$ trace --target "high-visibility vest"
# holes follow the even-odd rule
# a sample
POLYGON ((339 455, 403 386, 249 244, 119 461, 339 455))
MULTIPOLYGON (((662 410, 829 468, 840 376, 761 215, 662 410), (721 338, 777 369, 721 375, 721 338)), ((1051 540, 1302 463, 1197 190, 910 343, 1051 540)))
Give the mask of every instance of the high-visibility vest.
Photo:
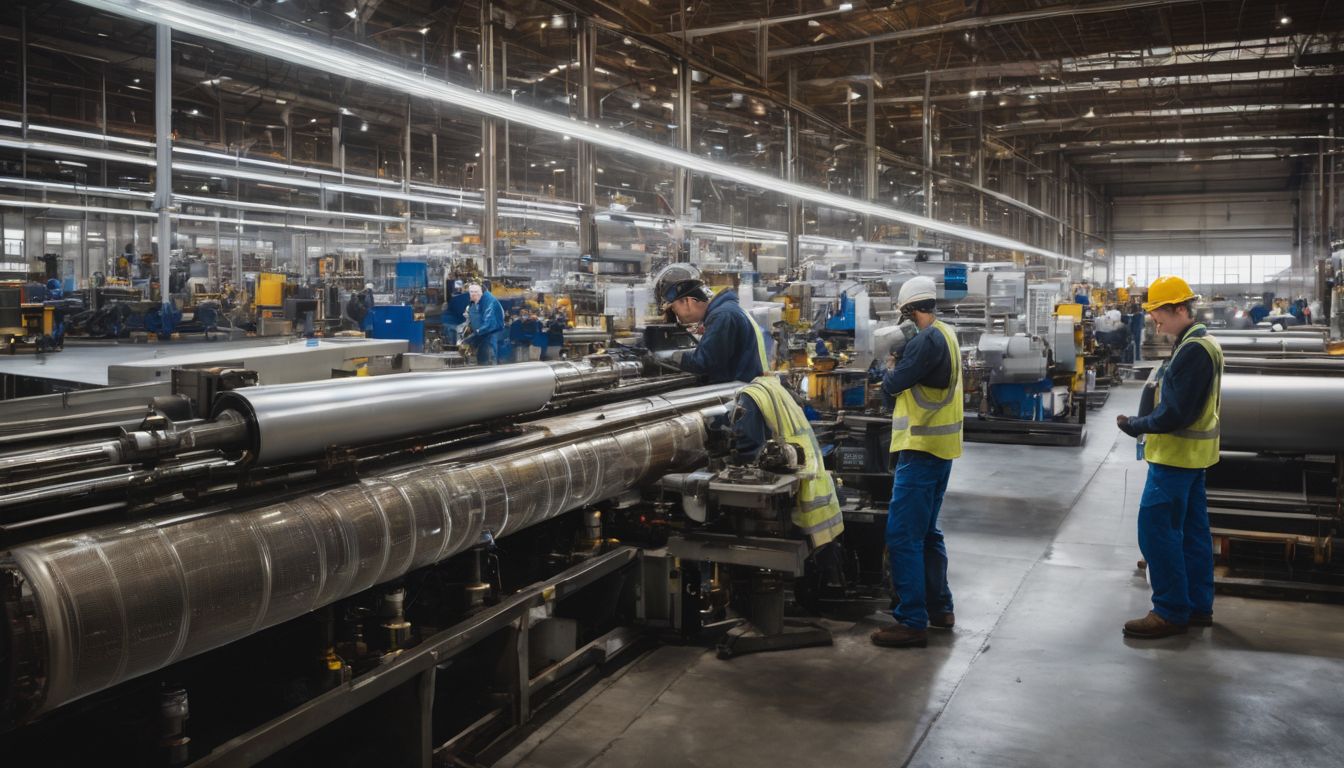
MULTIPOLYGON (((1197 324, 1180 344, 1172 356, 1173 360, 1182 347, 1193 344, 1203 347, 1214 363, 1214 375, 1199 416, 1190 426, 1171 433, 1150 433, 1144 437, 1144 459, 1151 463, 1190 469, 1203 469, 1215 464, 1219 461, 1220 441, 1220 402, 1223 353, 1217 341, 1211 336, 1193 336, 1195 330, 1204 328, 1203 324, 1197 324)), ((1154 407, 1160 402, 1162 386, 1166 373, 1165 366, 1155 391, 1154 407)))
POLYGON ((761 366, 761 373, 764 374, 770 372, 771 368, 767 354, 763 331, 751 315, 743 310, 747 317, 753 329, 758 353, 761 366))
POLYGON ((824 467, 820 448, 810 424, 802 410, 775 376, 767 374, 757 378, 741 390, 740 394, 751 398, 757 406, 772 435, 800 448, 804 458, 803 467, 797 474, 800 481, 797 505, 791 516, 792 522, 808 539, 813 548, 819 547, 835 539, 843 530, 843 520, 838 498, 831 475, 824 467))
POLYGON ((963 393, 960 352, 954 330, 940 321, 935 321, 931 328, 943 335, 950 358, 951 379, 947 388, 932 388, 917 383, 897 396, 893 416, 890 451, 914 450, 926 452, 943 459, 954 459, 962 455, 963 409, 963 393))

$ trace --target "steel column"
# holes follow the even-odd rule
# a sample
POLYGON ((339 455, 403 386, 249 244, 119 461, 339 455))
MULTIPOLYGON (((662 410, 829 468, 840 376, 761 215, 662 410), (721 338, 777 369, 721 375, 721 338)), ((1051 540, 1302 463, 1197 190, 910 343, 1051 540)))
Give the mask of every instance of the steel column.
MULTIPOLYGON (((481 120, 481 161, 483 201, 480 229, 483 265, 487 275, 493 275, 497 272, 496 255, 497 209, 498 182, 496 168, 497 144, 496 119, 484 116, 481 120)), ((492 12, 493 4, 490 0, 482 0, 480 7, 480 51, 479 64, 481 89, 483 93, 492 93, 494 89, 494 42, 492 12)))
MULTIPOLYGON (((871 202, 877 202, 878 170, 878 150, 876 141, 875 90, 875 48, 869 45, 869 57, 868 76, 866 92, 865 133, 865 199, 871 202)), ((875 223, 871 216, 865 216, 865 240, 875 240, 875 223)))
POLYGON ((171 28, 163 24, 156 26, 155 98, 156 160, 156 184, 154 206, 158 214, 157 226, 158 238, 158 260, 161 302, 163 306, 165 322, 171 304, 170 287, 170 261, 172 246, 172 223, 170 215, 172 203, 172 175, 171 168, 172 140, 171 131, 172 109, 172 37, 171 28))
MULTIPOLYGON (((595 149, 591 143, 577 140, 577 160, 575 200, 580 203, 578 240, 580 253, 586 255, 596 255, 597 247, 595 218, 596 200, 595 186, 596 178, 595 149)), ((580 119, 593 123, 597 116, 597 104, 594 91, 594 69, 596 57, 597 31, 591 19, 581 18, 578 38, 578 59, 580 63, 580 90, 579 97, 580 119)))
POLYGON ((924 205, 923 215, 930 218, 934 217, 933 191, 934 187, 934 180, 933 171, 935 159, 934 142, 934 125, 933 106, 931 102, 931 73, 926 71, 922 113, 922 138, 921 149, 922 153, 924 205))
MULTIPOLYGON (((685 152, 691 152, 692 134, 691 130, 692 88, 692 81, 690 68, 684 60, 679 60, 677 67, 678 89, 675 114, 677 122, 677 148, 685 152)), ((674 212, 680 220, 690 215, 692 192, 691 171, 679 165, 676 169, 674 212)))

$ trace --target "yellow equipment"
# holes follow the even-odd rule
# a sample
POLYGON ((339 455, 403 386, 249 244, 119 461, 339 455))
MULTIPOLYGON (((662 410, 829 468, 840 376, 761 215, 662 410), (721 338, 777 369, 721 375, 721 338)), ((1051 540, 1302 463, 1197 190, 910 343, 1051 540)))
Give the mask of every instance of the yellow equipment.
POLYGON ((283 305, 284 288, 288 278, 284 274, 263 272, 258 275, 255 302, 257 306, 278 307, 283 305))

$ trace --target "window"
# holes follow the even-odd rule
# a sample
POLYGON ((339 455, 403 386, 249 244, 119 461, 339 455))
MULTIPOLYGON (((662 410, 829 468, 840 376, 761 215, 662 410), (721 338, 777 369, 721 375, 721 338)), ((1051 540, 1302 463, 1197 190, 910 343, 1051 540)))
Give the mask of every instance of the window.
POLYGON ((1137 285, 1145 286, 1162 274, 1178 274, 1194 285, 1256 284, 1266 282, 1291 266, 1291 254, 1237 254, 1239 255, 1187 256, 1114 256, 1112 263, 1113 285, 1124 287, 1131 276, 1137 285))

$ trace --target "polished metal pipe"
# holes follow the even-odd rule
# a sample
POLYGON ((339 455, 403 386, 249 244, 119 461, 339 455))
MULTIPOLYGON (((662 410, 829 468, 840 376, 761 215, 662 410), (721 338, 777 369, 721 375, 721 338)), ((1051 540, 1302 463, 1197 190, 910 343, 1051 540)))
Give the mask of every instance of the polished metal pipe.
POLYGON ((699 465, 705 460, 706 418, 726 413, 739 385, 719 385, 623 402, 618 405, 534 422, 538 432, 555 436, 554 443, 470 463, 427 462, 321 492, 243 509, 179 515, 105 527, 17 546, 0 559, 0 575, 20 583, 33 615, 6 623, 11 654, 8 710, 18 723, 87 695, 239 639, 466 550, 480 542, 484 534, 501 537, 569 511, 619 496, 667 474, 699 465))
POLYGON ((1285 338, 1320 338, 1328 335, 1328 329, 1324 326, 1303 326, 1281 331, 1273 331, 1269 329, 1258 328, 1252 329, 1210 329, 1209 333, 1219 338, 1236 337, 1260 337, 1269 336, 1285 338))
POLYGON ((543 362, 498 367, 487 367, 242 388, 219 394, 212 408, 215 418, 229 410, 241 414, 252 426, 250 448, 259 464, 278 463, 319 455, 330 446, 380 442, 540 410, 555 395, 557 380, 553 369, 543 362))
POLYGON ((1220 422, 1221 426, 1220 445, 1225 450, 1242 450, 1258 452, 1310 453, 1344 453, 1344 385, 1344 379, 1327 377, 1238 374, 1225 374, 1222 378, 1220 422))
POLYGON ((1327 343, 1324 337, 1285 336, 1281 334, 1264 334, 1252 336, 1225 336, 1214 334, 1219 344, 1225 352, 1236 354, 1285 353, 1326 353, 1327 343))

